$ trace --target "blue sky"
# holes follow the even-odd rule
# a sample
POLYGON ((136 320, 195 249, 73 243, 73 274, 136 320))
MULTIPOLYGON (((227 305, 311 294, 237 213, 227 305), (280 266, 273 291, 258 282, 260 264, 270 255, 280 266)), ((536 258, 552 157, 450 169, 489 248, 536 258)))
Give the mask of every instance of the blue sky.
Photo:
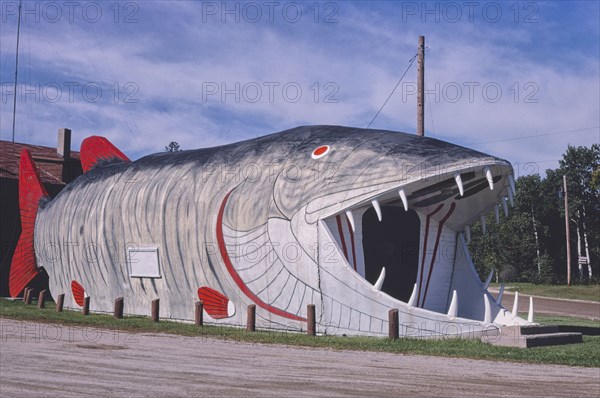
MULTIPOLYGON (((555 167, 567 145, 590 145, 600 141, 600 13, 598 1, 452 2, 224 2, 163 1, 27 2, 23 2, 19 62, 19 85, 17 97, 16 141, 54 146, 58 127, 70 127, 74 132, 73 145, 77 148, 84 137, 94 134, 105 135, 133 159, 161 150, 171 141, 176 141, 185 149, 219 145, 308 124, 335 124, 366 127, 388 96, 416 52, 418 35, 426 36, 426 135, 474 148, 512 161, 518 176, 555 167)), ((13 90, 18 1, 0 2, 1 89, 0 139, 11 140, 13 90)), ((415 132, 415 63, 371 127, 415 132)))

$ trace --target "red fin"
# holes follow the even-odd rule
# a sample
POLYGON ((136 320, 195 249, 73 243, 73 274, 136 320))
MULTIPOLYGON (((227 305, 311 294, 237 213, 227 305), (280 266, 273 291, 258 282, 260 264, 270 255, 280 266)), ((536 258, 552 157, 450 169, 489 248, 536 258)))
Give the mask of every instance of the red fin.
POLYGON ((117 148, 107 139, 105 137, 97 136, 92 136, 83 140, 80 150, 80 158, 83 171, 86 172, 102 161, 111 161, 118 160, 126 162, 130 162, 130 159, 117 148))
POLYGON ((37 268, 34 247, 34 233, 35 221, 40 201, 44 197, 49 196, 41 183, 39 175, 39 171, 33 161, 30 153, 27 149, 23 149, 20 156, 19 179, 19 201, 21 224, 22 231, 12 259, 9 280, 9 288, 11 297, 16 297, 25 287, 38 273, 37 268))
POLYGON ((85 291, 82 285, 77 282, 77 281, 73 280, 71 283, 71 288, 73 296, 75 301, 79 306, 83 306, 84 304, 85 291))
POLYGON ((199 298, 203 303, 204 310, 213 318, 218 319, 227 318, 233 315, 233 313, 229 313, 228 306, 229 308, 229 299, 225 296, 217 291, 212 289, 208 287, 202 287, 198 289, 198 294, 199 298))

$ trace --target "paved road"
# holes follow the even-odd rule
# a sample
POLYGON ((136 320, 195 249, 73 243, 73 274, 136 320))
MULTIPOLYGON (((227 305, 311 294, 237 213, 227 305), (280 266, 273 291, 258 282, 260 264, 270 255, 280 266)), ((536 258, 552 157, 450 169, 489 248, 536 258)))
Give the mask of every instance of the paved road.
POLYGON ((403 396, 460 397, 468 396, 487 397, 598 397, 600 393, 600 369, 546 365, 542 366, 432 357, 263 345, 211 339, 154 334, 131 335, 104 330, 35 323, 0 319, 0 397, 175 397, 179 396, 266 397, 399 397, 403 396))
MULTIPOLYGON (((542 297, 534 297, 534 314, 554 315, 580 317, 596 320, 600 320, 600 302, 568 300, 555 299, 542 297)), ((514 293, 505 291, 503 295, 502 305, 511 312, 514 300, 514 293)), ((527 313, 529 306, 529 295, 523 294, 519 294, 519 307, 518 311, 527 313)), ((499 290, 489 289, 496 298, 499 290)))

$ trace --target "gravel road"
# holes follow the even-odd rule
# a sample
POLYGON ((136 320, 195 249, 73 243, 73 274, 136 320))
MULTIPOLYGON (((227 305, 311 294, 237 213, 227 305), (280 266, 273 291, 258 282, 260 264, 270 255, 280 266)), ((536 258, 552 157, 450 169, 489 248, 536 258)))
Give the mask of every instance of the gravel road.
POLYGON ((401 397, 405 396, 458 397, 468 396, 487 397, 600 397, 600 369, 545 365, 529 365, 447 358, 347 351, 254 344, 205 338, 152 334, 128 334, 124 332, 0 319, 0 397, 175 397, 179 396, 214 397, 401 397))

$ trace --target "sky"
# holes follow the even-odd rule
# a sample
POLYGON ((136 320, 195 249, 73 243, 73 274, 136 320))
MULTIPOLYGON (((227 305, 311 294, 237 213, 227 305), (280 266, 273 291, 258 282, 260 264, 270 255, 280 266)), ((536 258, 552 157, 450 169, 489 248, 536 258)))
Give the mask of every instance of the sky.
MULTIPOLYGON (((329 124, 416 132, 416 62, 410 62, 416 54, 419 34, 426 37, 425 72, 426 84, 425 135, 479 150, 511 161, 518 177, 556 168, 568 145, 591 145, 600 141, 600 13, 599 1, 459 1, 455 2, 369 1, 291 2, 275 1, 224 2, 220 1, 24 1, 22 6, 14 141, 55 147, 58 128, 72 128, 74 150, 87 135, 104 135, 132 159, 163 150, 173 140, 184 149, 209 147, 261 136, 301 125, 329 124)), ((11 140, 19 1, 0 1, 0 78, 1 82, 0 139, 11 140)))

